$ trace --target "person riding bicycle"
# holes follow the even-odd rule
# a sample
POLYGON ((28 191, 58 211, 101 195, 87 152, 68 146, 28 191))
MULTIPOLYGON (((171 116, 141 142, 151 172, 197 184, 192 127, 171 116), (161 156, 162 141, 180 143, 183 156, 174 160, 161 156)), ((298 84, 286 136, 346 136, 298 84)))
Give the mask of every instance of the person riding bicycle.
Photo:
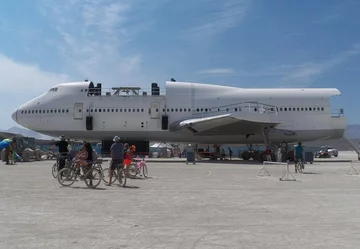
POLYGON ((123 163, 124 155, 123 150, 124 152, 124 147, 123 143, 120 142, 120 138, 117 136, 116 135, 113 139, 114 143, 111 146, 110 150, 111 162, 109 176, 109 182, 107 185, 107 186, 111 186, 113 172, 118 166, 118 165, 123 163))
POLYGON ((69 145, 65 138, 65 136, 60 136, 60 141, 56 142, 49 150, 51 150, 55 148, 57 145, 60 156, 59 154, 59 167, 58 171, 59 171, 65 167, 66 157, 65 159, 64 154, 67 155, 68 153, 68 145, 69 145))
POLYGON ((298 144, 295 148, 294 153, 295 171, 296 174, 297 172, 297 166, 296 168, 297 163, 301 160, 303 163, 304 159, 304 150, 301 142, 298 142, 298 144))
POLYGON ((93 150, 91 145, 89 142, 85 142, 82 149, 75 158, 75 165, 78 170, 79 170, 81 165, 83 166, 83 171, 85 176, 89 169, 88 166, 93 164, 93 150))

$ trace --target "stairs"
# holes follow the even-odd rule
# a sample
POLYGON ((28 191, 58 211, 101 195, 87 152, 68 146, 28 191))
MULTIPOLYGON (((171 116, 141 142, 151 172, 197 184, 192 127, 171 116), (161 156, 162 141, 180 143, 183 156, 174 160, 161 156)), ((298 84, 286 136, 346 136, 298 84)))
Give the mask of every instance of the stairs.
POLYGON ((359 145, 358 145, 352 141, 346 136, 344 134, 343 138, 351 147, 358 155, 358 159, 360 160, 360 149, 359 145))
POLYGON ((196 160, 202 160, 204 157, 205 156, 199 153, 200 152, 195 152, 195 156, 196 160))

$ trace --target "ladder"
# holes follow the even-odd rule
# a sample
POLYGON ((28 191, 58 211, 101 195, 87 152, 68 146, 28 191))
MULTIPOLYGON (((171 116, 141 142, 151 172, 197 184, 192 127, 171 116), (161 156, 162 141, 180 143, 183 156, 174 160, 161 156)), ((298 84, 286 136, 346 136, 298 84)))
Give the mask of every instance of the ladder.
POLYGON ((203 155, 197 151, 195 153, 195 158, 198 160, 202 160, 204 157, 204 155, 203 155))
POLYGON ((346 142, 347 141, 350 146, 358 155, 358 160, 360 160, 360 150, 359 145, 358 145, 352 141, 348 137, 344 135, 343 138, 346 142))

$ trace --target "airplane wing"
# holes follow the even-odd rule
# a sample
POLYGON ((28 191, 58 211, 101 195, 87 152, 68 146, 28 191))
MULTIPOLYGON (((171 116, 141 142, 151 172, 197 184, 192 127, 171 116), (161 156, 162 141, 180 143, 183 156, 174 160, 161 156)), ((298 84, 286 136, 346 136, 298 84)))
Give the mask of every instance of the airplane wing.
POLYGON ((169 131, 174 132, 185 134, 202 135, 232 135, 249 134, 261 131, 263 129, 266 127, 274 127, 281 123, 272 121, 273 114, 249 113, 242 112, 241 114, 235 113, 226 114, 207 117, 201 117, 188 119, 179 121, 172 123, 169 127, 169 131))

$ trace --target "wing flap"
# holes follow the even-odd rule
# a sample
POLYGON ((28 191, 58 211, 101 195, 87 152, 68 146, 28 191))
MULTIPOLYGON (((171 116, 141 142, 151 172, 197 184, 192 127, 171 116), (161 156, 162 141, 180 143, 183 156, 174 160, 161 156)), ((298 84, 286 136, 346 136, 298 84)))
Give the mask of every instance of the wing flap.
POLYGON ((191 133, 195 135, 233 135, 254 133, 260 131, 266 127, 274 127, 280 123, 272 121, 269 115, 263 114, 248 115, 246 112, 241 114, 228 114, 205 117, 194 118, 185 120, 178 121, 173 123, 169 126, 169 130, 173 132, 188 134, 191 133))

